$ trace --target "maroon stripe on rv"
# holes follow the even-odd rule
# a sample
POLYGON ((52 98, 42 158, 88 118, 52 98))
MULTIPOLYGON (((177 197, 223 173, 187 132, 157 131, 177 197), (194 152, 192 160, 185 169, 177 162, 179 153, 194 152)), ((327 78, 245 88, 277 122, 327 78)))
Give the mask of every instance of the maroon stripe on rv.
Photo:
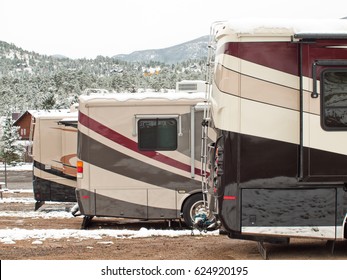
MULTIPOLYGON (((218 49, 218 53, 230 55, 267 67, 298 76, 299 74, 299 44, 288 42, 227 42, 218 49)), ((303 75, 307 77, 312 77, 312 63, 319 58, 320 60, 327 59, 331 60, 338 59, 346 59, 346 48, 329 48, 332 46, 346 46, 345 40, 320 40, 310 44, 303 44, 303 75)))
POLYGON ((218 52, 237 57, 241 59, 245 60, 261 65, 274 69, 295 75, 298 75, 298 45, 288 42, 266 42, 266 45, 262 42, 228 42, 221 46, 218 52))
MULTIPOLYGON (((138 144, 134 141, 115 131, 95 120, 89 117, 81 112, 79 112, 79 122, 86 127, 120 145, 145 156, 163 163, 169 165, 187 172, 191 172, 191 166, 178 161, 174 159, 155 151, 140 151, 138 148, 138 144)), ((194 171, 196 175, 201 175, 201 170, 196 167, 194 171)))

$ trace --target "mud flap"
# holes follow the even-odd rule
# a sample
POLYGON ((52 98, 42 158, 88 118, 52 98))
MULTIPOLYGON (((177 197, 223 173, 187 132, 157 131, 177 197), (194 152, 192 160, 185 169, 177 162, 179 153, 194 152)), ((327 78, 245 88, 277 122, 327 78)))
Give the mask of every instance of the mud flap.
POLYGON ((260 254, 264 260, 268 260, 268 253, 265 247, 263 242, 262 241, 258 241, 260 242, 257 242, 257 247, 260 254))
POLYGON ((37 211, 41 206, 45 204, 45 201, 36 201, 35 206, 35 211, 37 211))
POLYGON ((87 229, 89 226, 93 217, 94 216, 84 216, 83 219, 81 227, 81 229, 87 229))

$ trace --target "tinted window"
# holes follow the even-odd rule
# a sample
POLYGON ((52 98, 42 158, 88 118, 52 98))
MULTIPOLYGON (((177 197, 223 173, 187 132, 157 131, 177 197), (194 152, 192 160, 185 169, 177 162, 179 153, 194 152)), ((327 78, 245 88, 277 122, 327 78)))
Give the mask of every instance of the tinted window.
POLYGON ((138 135, 139 139, 138 144, 140 150, 177 150, 177 119, 141 119, 138 121, 138 135))
POLYGON ((322 105, 322 125, 324 129, 329 130, 347 130, 347 70, 334 70, 330 69, 323 72, 321 77, 322 105))

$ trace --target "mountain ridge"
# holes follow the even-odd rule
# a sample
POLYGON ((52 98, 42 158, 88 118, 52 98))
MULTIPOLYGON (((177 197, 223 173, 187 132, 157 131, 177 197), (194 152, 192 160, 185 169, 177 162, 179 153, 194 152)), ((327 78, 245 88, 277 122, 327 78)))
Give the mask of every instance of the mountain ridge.
MULTIPOLYGON (((155 61, 170 64, 178 63, 184 61, 192 59, 202 59, 207 57, 208 45, 208 40, 209 36, 207 35, 195 39, 172 46, 165 48, 154 49, 138 50, 128 54, 117 54, 111 57, 111 58, 120 60, 128 62, 144 62, 155 61)), ((45 57, 50 57, 58 59, 64 59, 79 60, 82 58, 74 59, 70 58, 63 54, 46 55, 40 54, 37 52, 24 50, 23 48, 19 47, 12 43, 8 43, 0 40, 0 42, 3 48, 10 48, 17 52, 30 54, 35 56, 39 55, 45 57)), ((102 55, 98 55, 97 57, 90 60, 95 60, 98 56, 106 57, 102 55)))
POLYGON ((151 49, 135 51, 129 54, 119 54, 112 57, 114 58, 130 62, 156 61, 167 63, 175 63, 180 62, 191 59, 199 59, 207 57, 208 35, 206 35, 180 44, 165 48, 157 49, 151 49))

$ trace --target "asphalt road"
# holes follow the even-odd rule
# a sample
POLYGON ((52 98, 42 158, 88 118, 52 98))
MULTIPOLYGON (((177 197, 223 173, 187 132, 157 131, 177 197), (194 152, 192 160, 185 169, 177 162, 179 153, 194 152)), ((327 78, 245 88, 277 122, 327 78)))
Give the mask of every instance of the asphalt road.
MULTIPOLYGON (((10 189, 32 189, 33 185, 32 184, 33 176, 33 172, 31 171, 7 171, 7 188, 10 189)), ((6 183, 5 182, 5 173, 2 169, 0 172, 0 182, 6 183)))

